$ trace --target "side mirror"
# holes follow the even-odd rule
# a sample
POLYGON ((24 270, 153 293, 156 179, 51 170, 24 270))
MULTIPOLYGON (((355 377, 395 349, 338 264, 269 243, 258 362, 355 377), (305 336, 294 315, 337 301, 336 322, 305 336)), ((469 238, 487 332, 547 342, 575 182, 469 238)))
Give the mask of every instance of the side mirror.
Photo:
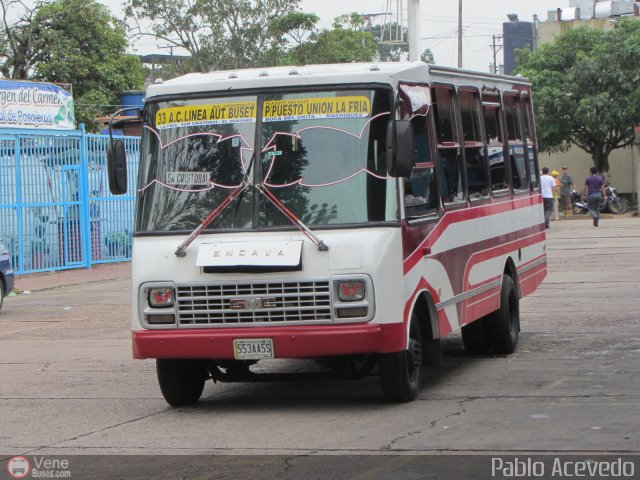
POLYGON ((116 195, 125 194, 127 191, 127 178, 126 155, 126 149, 122 140, 114 140, 112 137, 107 144, 107 167, 109 188, 112 194, 116 195))
POLYGON ((139 118, 141 113, 137 107, 127 107, 117 111, 110 116, 108 127, 109 129, 109 140, 106 151, 107 155, 107 167, 109 188, 112 194, 117 195, 125 194, 127 191, 127 178, 126 151, 123 140, 114 140, 112 130, 112 124, 115 117, 124 111, 135 110, 139 118))
POLYGON ((389 124, 387 132, 387 166, 388 174, 393 177, 410 177, 413 168, 414 146, 413 130, 410 121, 404 120, 392 120, 389 124))

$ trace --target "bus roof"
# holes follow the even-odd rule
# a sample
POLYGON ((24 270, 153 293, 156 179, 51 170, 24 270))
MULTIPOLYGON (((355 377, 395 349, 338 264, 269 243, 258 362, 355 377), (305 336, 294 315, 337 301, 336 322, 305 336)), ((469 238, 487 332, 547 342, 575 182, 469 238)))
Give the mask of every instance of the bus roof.
POLYGON ((432 65, 421 62, 382 62, 378 63, 351 63, 277 67, 214 71, 206 73, 192 73, 157 84, 150 85, 147 90, 146 99, 158 96, 227 91, 283 87, 340 85, 352 84, 375 83, 386 84, 395 86, 398 81, 416 82, 445 81, 451 82, 453 78, 457 78, 456 83, 472 83, 489 81, 504 88, 511 88, 516 85, 530 85, 529 81, 523 78, 492 74, 432 65))

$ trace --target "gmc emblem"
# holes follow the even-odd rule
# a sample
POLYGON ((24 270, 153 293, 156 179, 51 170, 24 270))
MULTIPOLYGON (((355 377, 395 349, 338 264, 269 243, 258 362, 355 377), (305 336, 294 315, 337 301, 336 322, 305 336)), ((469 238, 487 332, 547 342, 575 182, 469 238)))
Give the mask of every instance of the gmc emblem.
POLYGON ((237 298, 229 300, 229 306, 231 310, 254 310, 261 309, 276 308, 276 302, 275 298, 271 297, 250 297, 248 298, 237 298))

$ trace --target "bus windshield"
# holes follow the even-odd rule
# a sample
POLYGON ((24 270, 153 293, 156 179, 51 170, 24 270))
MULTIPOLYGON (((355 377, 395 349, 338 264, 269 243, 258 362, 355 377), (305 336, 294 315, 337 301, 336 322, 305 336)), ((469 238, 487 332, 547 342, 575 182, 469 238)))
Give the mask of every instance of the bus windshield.
POLYGON ((365 89, 341 90, 268 94, 262 95, 171 100, 151 104, 146 108, 138 183, 137 232, 166 232, 191 231, 237 189, 245 188, 208 226, 208 230, 244 230, 291 226, 290 222, 266 195, 265 191, 307 225, 324 227, 398 221, 396 181, 387 177, 385 156, 387 126, 390 116, 391 95, 389 91, 365 89))

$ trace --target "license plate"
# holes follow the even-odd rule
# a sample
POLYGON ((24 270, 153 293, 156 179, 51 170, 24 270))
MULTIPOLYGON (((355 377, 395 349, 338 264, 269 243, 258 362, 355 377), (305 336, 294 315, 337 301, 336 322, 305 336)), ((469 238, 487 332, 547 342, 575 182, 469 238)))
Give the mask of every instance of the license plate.
POLYGON ((234 354, 234 358, 238 360, 249 360, 272 359, 274 358, 273 340, 269 338, 263 339, 233 339, 234 354))

